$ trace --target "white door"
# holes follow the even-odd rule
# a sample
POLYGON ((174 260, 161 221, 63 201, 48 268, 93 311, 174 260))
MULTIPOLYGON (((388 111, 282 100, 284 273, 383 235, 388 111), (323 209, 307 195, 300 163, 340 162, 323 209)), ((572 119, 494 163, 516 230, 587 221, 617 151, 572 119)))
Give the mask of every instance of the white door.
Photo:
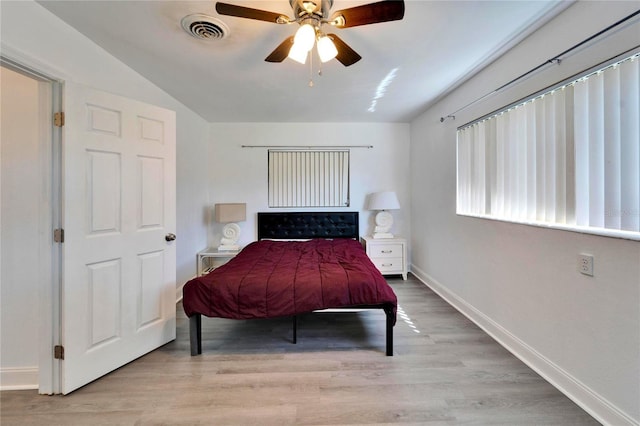
POLYGON ((65 359, 61 362, 61 393, 68 393, 174 339, 176 334, 175 319, 175 241, 167 241, 175 230, 175 112, 74 84, 66 83, 65 88, 65 119, 63 146, 63 217, 64 227, 62 293, 62 338, 65 359))

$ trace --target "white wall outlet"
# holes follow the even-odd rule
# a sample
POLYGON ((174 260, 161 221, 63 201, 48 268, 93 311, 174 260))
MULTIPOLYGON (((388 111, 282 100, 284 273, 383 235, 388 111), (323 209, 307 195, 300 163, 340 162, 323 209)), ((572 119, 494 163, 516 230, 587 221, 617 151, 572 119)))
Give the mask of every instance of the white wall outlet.
POLYGON ((577 260, 577 268, 579 272, 585 275, 593 276, 593 265, 594 259, 592 255, 586 254, 579 254, 577 260))

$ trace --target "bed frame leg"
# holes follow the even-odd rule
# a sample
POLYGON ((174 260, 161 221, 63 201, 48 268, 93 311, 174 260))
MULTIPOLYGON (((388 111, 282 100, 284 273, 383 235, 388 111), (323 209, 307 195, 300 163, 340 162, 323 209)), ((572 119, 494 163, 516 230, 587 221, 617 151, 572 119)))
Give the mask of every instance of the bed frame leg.
POLYGON ((293 344, 297 344, 297 317, 295 314, 292 318, 293 336, 293 344))
POLYGON ((190 342, 191 356, 195 356, 202 353, 201 334, 201 314, 195 314, 189 318, 190 342))
POLYGON ((386 315, 386 356, 393 356, 393 334, 394 320, 393 309, 385 306, 384 310, 386 315))

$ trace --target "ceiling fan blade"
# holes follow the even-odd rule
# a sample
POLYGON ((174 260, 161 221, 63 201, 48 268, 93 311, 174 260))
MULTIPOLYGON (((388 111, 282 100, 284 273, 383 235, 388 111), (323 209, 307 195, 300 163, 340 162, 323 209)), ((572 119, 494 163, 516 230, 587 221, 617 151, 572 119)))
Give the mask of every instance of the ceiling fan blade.
POLYGON ((338 52, 336 59, 340 62, 345 66, 349 66, 357 62, 361 59, 361 56, 356 52, 335 34, 328 34, 329 37, 332 38, 338 52))
POLYGON ((251 8, 218 2, 216 4, 216 10, 219 14, 263 21, 275 23, 287 23, 291 20, 287 16, 277 13, 251 8))
POLYGON ((372 3, 337 11, 331 16, 331 21, 337 28, 347 28, 357 26, 404 19, 405 4, 403 0, 384 0, 374 3, 372 3))
POLYGON ((291 36, 283 41, 264 61, 271 62, 281 62, 286 59, 293 44, 294 40, 294 36, 291 36))

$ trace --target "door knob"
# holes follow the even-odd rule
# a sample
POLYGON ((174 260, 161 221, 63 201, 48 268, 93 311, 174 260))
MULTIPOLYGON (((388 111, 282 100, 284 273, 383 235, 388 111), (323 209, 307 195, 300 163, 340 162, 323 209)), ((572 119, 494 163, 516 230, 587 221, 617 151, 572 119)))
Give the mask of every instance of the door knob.
POLYGON ((176 235, 172 233, 169 233, 165 235, 165 240, 168 242, 176 240, 176 235))

